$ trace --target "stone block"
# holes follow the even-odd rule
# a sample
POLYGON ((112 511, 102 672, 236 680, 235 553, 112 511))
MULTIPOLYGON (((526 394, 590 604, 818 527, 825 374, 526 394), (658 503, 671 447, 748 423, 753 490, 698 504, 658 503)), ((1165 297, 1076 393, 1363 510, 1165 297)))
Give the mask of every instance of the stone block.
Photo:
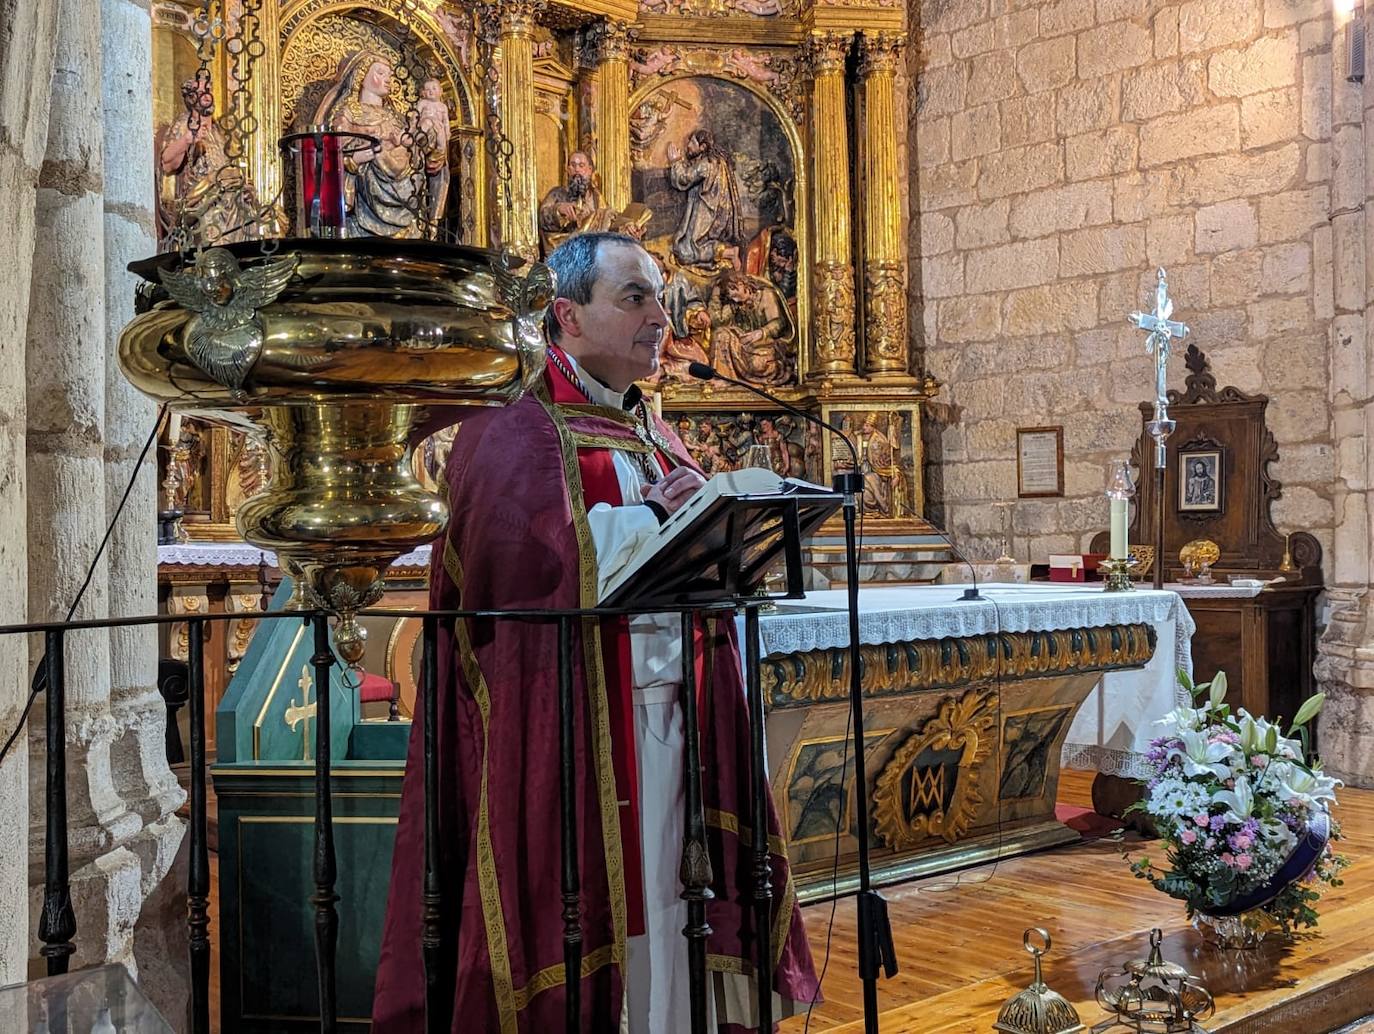
POLYGON ((953 32, 988 18, 989 4, 988 0, 964 0, 958 3, 950 3, 945 0, 919 0, 920 24, 924 30, 934 32, 953 32))
POLYGON ((1066 277, 1110 272, 1139 266, 1145 262, 1145 227, 1139 223, 1133 225, 1092 228, 1066 233, 1062 237, 1060 271, 1066 277))
POLYGON ((1009 240, 1008 217, 1011 202, 1005 198, 984 204, 966 206, 956 211, 956 242, 960 249, 980 248, 1003 243, 1009 240))
POLYGON ((921 288, 923 296, 929 300, 952 297, 962 294, 964 290, 963 255, 957 252, 949 252, 943 254, 923 256, 921 263, 921 288))
POLYGON ((990 340, 998 336, 1001 331, 1000 298, 990 295, 965 295, 940 301, 939 324, 940 341, 948 343, 963 343, 990 340))
POLYGON ((1156 166, 1202 155, 1225 154, 1239 150, 1240 140, 1238 104, 1228 103, 1158 118, 1145 122, 1140 129, 1140 160, 1142 167, 1156 166))
POLYGON ((918 167, 924 168, 945 164, 950 160, 950 120, 947 116, 938 118, 918 120, 916 130, 916 160, 918 167))
POLYGON ((962 110, 965 106, 967 65, 956 63, 949 66, 930 69, 920 76, 918 83, 916 110, 924 118, 946 115, 962 110))
POLYGON ((1319 141, 1328 140, 1331 132, 1332 94, 1331 57, 1328 52, 1304 56, 1302 67, 1301 132, 1307 139, 1319 141))
POLYGON ((1009 223, 1011 231, 1015 236, 1027 238, 1043 236, 1065 230, 1073 230, 1112 221, 1112 186, 1109 182, 1072 183, 1061 187, 1052 187, 1030 194, 1020 195, 1013 200, 1009 223))
POLYGON ((976 199, 979 170, 977 160, 972 160, 962 163, 951 163, 920 170, 918 185, 920 209, 924 211, 940 209, 952 206, 970 203, 976 199))
POLYGON ((1138 172, 1116 177, 1112 182, 1113 200, 1113 217, 1119 223, 1137 222, 1158 215, 1170 212, 1173 207, 1170 198, 1170 194, 1175 175, 1171 170, 1154 170, 1147 172, 1138 172))
POLYGON ((1056 123, 1056 99, 1052 91, 1029 96, 1012 98, 1001 103, 1002 136, 1005 146, 1016 147, 1055 139, 1057 134, 1056 123))
POLYGON ((989 199, 1036 190, 1061 182, 1063 178, 1063 156, 1057 141, 1018 148, 1010 148, 982 159, 977 181, 978 196, 989 199))
POLYGON ((1261 18, 1260 6, 1253 0, 1190 0, 1179 7, 1179 45, 1182 53, 1210 50, 1247 41, 1258 35, 1261 18))
POLYGON ((1081 330, 1093 327, 1097 324, 1097 284, 1090 280, 1059 282, 1010 292, 1005 300, 1003 326, 1007 336, 1017 336, 1039 334, 1052 335, 1068 330, 1081 330))
POLYGON ((1286 335, 1310 328, 1314 322, 1309 301, 1306 297, 1292 298, 1266 299, 1250 303, 1247 308, 1252 338, 1259 340, 1278 335, 1286 335))
POLYGON ((1262 270, 1264 288, 1267 293, 1280 294, 1307 294, 1312 283, 1313 262, 1312 247, 1304 241, 1277 245, 1264 249, 1262 270))
MULTIPOLYGON (((1183 204, 1201 204, 1234 198, 1268 194, 1288 189, 1296 182, 1301 170, 1302 150, 1296 143, 1253 154, 1232 154, 1219 157, 1204 158, 1182 168, 1181 179, 1171 193, 1171 201, 1183 204)), ((1261 237, 1263 241, 1263 209, 1261 215, 1261 237)))
POLYGON ((1332 265, 1332 290, 1333 302, 1336 309, 1357 312, 1365 310, 1367 295, 1366 272, 1368 261, 1366 256, 1367 236, 1363 220, 1358 213, 1345 213, 1335 219, 1329 228, 1332 232, 1333 254, 1336 258, 1332 265))
POLYGON ((1197 210, 1195 218, 1196 224, 1195 250, 1200 254, 1218 253, 1251 247, 1257 242, 1258 228, 1254 207, 1246 200, 1233 200, 1203 207, 1197 210))
POLYGON ((952 116, 950 120, 951 144, 951 157, 955 162, 997 151, 1001 146, 1001 126, 998 105, 990 103, 967 109, 952 116))
POLYGON ((1069 181, 1089 180, 1129 172, 1135 169, 1137 160, 1137 142, 1135 126, 1123 125, 1070 137, 1065 142, 1065 174, 1069 181))
POLYGON ((1235 251, 1217 255, 1213 260, 1211 270, 1211 288, 1213 304, 1224 306, 1245 305, 1258 299, 1263 292, 1263 253, 1256 249, 1245 251, 1235 251))
POLYGON ((1331 177, 1331 149, 1328 143, 1310 144, 1305 150, 1306 173, 1304 178, 1306 183, 1320 183, 1327 182, 1331 177))
POLYGON ((1313 292, 1314 313, 1317 319, 1329 319, 1335 315, 1334 301, 1333 244, 1332 227, 1316 227, 1312 236, 1313 292))
POLYGON ((1146 235, 1146 258, 1151 266, 1172 266, 1187 260, 1192 256, 1194 235, 1194 218, 1186 214, 1159 216, 1148 221, 1146 235))
MULTIPOLYGON (((1306 332, 1270 339, 1261 346, 1261 368, 1266 384, 1278 386, 1285 392, 1303 389, 1325 390, 1327 386, 1327 362, 1328 342, 1326 333, 1319 328, 1306 332)), ((1315 483, 1320 480, 1314 476, 1303 476, 1295 479, 1315 483)))
POLYGON ((948 215, 932 212, 922 216, 920 220, 920 255, 925 256, 939 255, 952 249, 954 245, 954 222, 948 215))
POLYGON ((1205 101, 1205 74, 1201 62, 1191 60, 1179 62, 1166 62, 1152 65, 1129 72, 1123 76, 1121 90, 1122 118, 1131 121, 1145 121, 1163 115, 1173 113, 1205 101))
POLYGON ((1316 227, 1328 222, 1328 191, 1324 186, 1312 189, 1291 191, 1260 198, 1259 205, 1259 239, 1263 244, 1305 238, 1316 227))
POLYGON ((1208 68, 1208 80, 1211 90, 1219 96, 1239 97, 1292 85, 1297 81, 1298 41, 1296 32, 1290 31, 1278 36, 1266 36, 1241 49, 1223 51, 1212 56, 1208 68))
POLYGON ((1039 36, 1039 13, 1036 7, 1022 4, 1017 9, 1001 15, 993 21, 993 41, 995 49, 1014 49, 1039 36))
POLYGON ((1183 313, 1192 331, 1190 337, 1199 342, 1207 342, 1211 345, 1206 349, 1209 353, 1230 346, 1245 346, 1250 340, 1247 321, 1247 309, 1242 307, 1229 308, 1214 308, 1200 312, 1183 313))
MULTIPOLYGON (((1211 306, 1210 297, 1211 270, 1209 261, 1202 259, 1188 263, 1177 263, 1167 268, 1170 295, 1176 300, 1176 310, 1184 314, 1202 312, 1211 306)), ((1141 296, 1145 301, 1145 307, 1152 307, 1152 301, 1157 284, 1156 268, 1148 268, 1141 275, 1139 289, 1141 296)))
POLYGON ((1057 111, 1059 130, 1063 135, 1068 136, 1115 125, 1119 122, 1120 104, 1120 79, 1116 76, 1105 76, 1069 85, 1059 91, 1057 111))
POLYGON ((994 51, 968 63, 970 68, 966 92, 966 101, 969 106, 1004 100, 1017 92, 1016 62, 1013 54, 1007 51, 994 51))
POLYGON ((1334 448, 1327 442, 1290 444, 1280 451, 1279 458, 1270 465, 1270 473, 1285 486, 1305 483, 1328 486, 1336 477, 1334 448))
POLYGON ((1296 87, 1291 87, 1257 94, 1243 98, 1241 102, 1240 119, 1243 147, 1248 150, 1267 146, 1294 138, 1300 131, 1299 125, 1300 95, 1296 87))
POLYGON ((1040 7, 1039 29, 1041 36, 1048 37, 1077 32, 1095 24, 1094 0, 1058 0, 1040 7))
POLYGON ((964 59, 990 51, 994 48, 993 31, 993 22, 984 21, 952 33, 950 38, 952 55, 959 59, 964 59))
POLYGON ((961 410, 965 418, 970 422, 999 416, 1004 412, 1006 378, 986 378, 988 379, 966 381, 953 384, 950 389, 951 402, 961 410))
POLYGON ((1281 497, 1274 502, 1273 513, 1275 522, 1279 527, 1310 529, 1331 527, 1334 520, 1334 511, 1330 497, 1324 497, 1312 488, 1305 486, 1292 486, 1285 489, 1281 497))
POLYGON ((1325 0, 1264 0, 1263 24, 1265 29, 1283 28, 1330 15, 1330 8, 1325 0))
POLYGON ((1102 411, 1083 410, 1067 415, 1065 421, 1065 455, 1102 452, 1117 453, 1127 453, 1140 434, 1140 414, 1134 407, 1115 407, 1102 411))
POLYGON ((1178 8, 1170 7, 1156 13, 1152 23, 1154 36, 1154 56, 1159 59, 1174 57, 1179 53, 1179 25, 1178 8))
POLYGON ((1148 63, 1153 58, 1153 42, 1149 28, 1132 21, 1117 21, 1082 32, 1077 36, 1078 52, 1078 72, 1081 77, 1088 78, 1109 74, 1148 63))
POLYGON ((909 62, 914 79, 918 72, 941 67, 952 64, 953 58, 950 33, 923 33, 920 38, 919 45, 908 47, 909 62))
POLYGON ((1059 272, 1059 241, 1053 237, 1013 243, 969 253, 966 268, 967 290, 976 293, 1007 290, 1040 285, 1055 279, 1059 272))
POLYGON ((1073 36, 1062 36, 1025 45, 1017 51, 1015 61, 1017 74, 1024 89, 1032 94, 1064 86, 1075 79, 1075 40, 1073 36))

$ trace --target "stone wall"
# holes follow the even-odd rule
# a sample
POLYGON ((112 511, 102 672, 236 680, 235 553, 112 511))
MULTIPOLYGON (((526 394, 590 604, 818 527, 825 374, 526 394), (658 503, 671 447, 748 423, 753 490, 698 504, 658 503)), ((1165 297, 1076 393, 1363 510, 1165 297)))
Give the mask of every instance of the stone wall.
MULTIPOLYGON (((1015 428, 1062 424, 1065 438, 1065 498, 1020 501, 1012 509, 1014 555, 1042 563, 1048 553, 1083 549, 1108 518, 1103 492, 1107 460, 1126 455, 1141 426, 1137 403, 1152 394, 1153 376, 1141 333, 1125 323, 1126 312, 1148 307, 1157 265, 1166 266, 1177 313, 1211 361, 1219 383, 1270 394, 1269 421, 1281 451, 1276 473, 1285 488, 1274 514, 1280 530, 1310 530, 1322 541, 1331 564, 1334 462, 1327 385, 1333 311, 1331 110, 1333 85, 1331 4, 1322 0, 1046 0, 922 0, 910 17, 919 30, 911 58, 918 94, 910 109, 913 295, 926 370, 946 384, 930 435, 932 516, 979 554, 996 555, 1001 518, 991 503, 1016 499, 1015 428)), ((1180 357, 1171 363, 1170 384, 1181 388, 1185 372, 1180 357)))

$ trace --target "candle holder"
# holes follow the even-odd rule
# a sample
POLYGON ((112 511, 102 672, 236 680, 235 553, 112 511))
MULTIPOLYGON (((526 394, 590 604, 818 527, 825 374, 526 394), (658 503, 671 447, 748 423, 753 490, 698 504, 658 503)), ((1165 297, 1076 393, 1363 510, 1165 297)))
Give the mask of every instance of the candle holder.
POLYGON ((1128 460, 1115 460, 1111 465, 1106 494, 1110 502, 1110 549, 1109 558, 1098 566, 1104 577, 1104 591, 1131 591, 1134 587, 1130 579, 1127 540, 1130 498, 1136 493, 1128 460))

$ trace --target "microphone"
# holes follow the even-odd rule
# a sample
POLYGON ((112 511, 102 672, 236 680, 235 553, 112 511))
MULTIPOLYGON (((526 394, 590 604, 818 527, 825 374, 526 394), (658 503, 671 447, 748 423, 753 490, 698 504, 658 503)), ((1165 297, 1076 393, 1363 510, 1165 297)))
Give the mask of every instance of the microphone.
POLYGON ((692 377, 703 380, 720 380, 746 390, 778 406, 803 420, 827 430, 843 441, 851 456, 853 475, 835 475, 835 489, 847 495, 856 495, 862 492, 862 476, 856 447, 850 438, 829 422, 795 407, 774 395, 745 381, 723 375, 711 366, 698 362, 688 364, 688 372, 692 377))
POLYGON ((944 541, 955 558, 963 562, 969 569, 971 580, 971 588, 966 588, 956 602, 980 602, 987 601, 987 597, 980 595, 975 567, 963 552, 954 542, 951 536, 932 524, 931 529, 944 541))

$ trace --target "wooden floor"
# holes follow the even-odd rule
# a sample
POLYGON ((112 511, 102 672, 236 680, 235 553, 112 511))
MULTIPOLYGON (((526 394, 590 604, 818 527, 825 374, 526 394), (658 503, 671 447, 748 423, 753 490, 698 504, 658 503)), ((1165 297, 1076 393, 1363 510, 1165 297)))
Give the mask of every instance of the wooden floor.
MULTIPOLYGON (((971 870, 960 877, 922 881, 885 891, 901 972, 878 984, 882 1034, 948 1034, 990 1031, 1003 1002, 1032 982, 1032 965, 1020 942, 1026 926, 1044 926, 1055 941, 1044 970, 1046 983, 1072 1001, 1089 1028, 1106 1016, 1092 999, 1099 971, 1147 954, 1150 927, 1164 930, 1164 956, 1200 976, 1217 1000, 1217 1014, 1203 1025, 1213 1034, 1324 1034, 1374 1011, 1374 792, 1345 789, 1338 814, 1346 836, 1339 848, 1353 861, 1342 886, 1324 896, 1319 930, 1288 945, 1268 941, 1254 952, 1208 952, 1184 920, 1182 906, 1133 876, 1121 856, 1121 844, 1105 838, 971 870)), ((851 898, 836 907, 828 968, 822 984, 826 1001, 815 1007, 809 1032, 862 1032, 862 990, 856 975, 854 903, 851 898)), ((824 958, 830 905, 808 907, 805 920, 818 967, 824 958)), ((1067 771, 1060 802, 1084 804, 1090 777, 1067 771)), ((781 1026, 789 1034, 806 1029, 800 1016, 781 1026)))
MULTIPOLYGON (((1217 1014, 1204 1025, 1211 1034, 1326 1034, 1374 1012, 1374 792, 1345 789, 1339 814, 1346 835, 1340 850, 1353 860, 1343 886, 1325 895, 1319 930, 1290 944, 1268 942, 1249 954, 1207 952, 1183 918, 1182 906, 1131 875, 1116 841, 1099 839, 971 870, 959 876, 922 881, 885 890, 901 972, 879 983, 882 1034, 987 1034, 1005 1000, 1031 983, 1031 961, 1020 942, 1027 926, 1043 926, 1055 940, 1045 965, 1045 982, 1072 1001, 1089 1028, 1106 1016, 1091 999, 1099 971, 1147 954, 1150 928, 1163 929, 1165 957, 1201 977, 1217 999, 1217 1014)), ((856 974, 854 903, 848 898, 835 906, 829 965, 822 983, 826 1001, 815 1007, 807 1034, 863 1032, 861 990, 856 974)), ((817 967, 825 958, 831 904, 807 907, 805 918, 817 967)), ((1065 772, 1060 802, 1088 806, 1089 775, 1065 772)), ((218 960, 212 963, 212 1021, 218 1030, 218 960)), ((782 1024, 783 1034, 798 1034, 808 1028, 800 1016, 782 1024)), ((218 894, 212 894, 212 938, 218 932, 218 894)), ((1374 1024, 1353 1024, 1349 1031, 1374 1034, 1374 1024)))

